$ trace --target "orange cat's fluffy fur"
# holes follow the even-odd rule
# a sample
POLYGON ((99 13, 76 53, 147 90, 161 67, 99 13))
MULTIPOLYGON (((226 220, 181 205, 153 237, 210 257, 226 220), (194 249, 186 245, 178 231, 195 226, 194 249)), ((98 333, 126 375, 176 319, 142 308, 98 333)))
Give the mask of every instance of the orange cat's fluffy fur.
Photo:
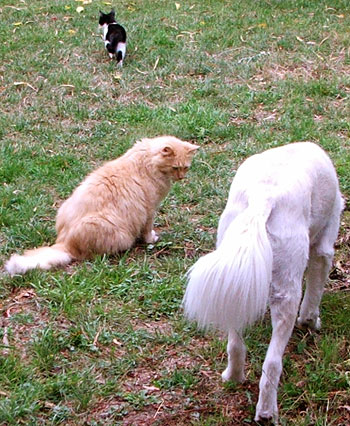
POLYGON ((111 254, 126 250, 132 247, 136 239, 141 238, 147 243, 154 243, 158 238, 153 228, 154 215, 159 204, 169 191, 172 181, 183 179, 191 163, 192 156, 199 147, 170 136, 163 136, 152 139, 144 139, 137 143, 122 156, 115 160, 107 163, 87 176, 58 210, 56 221, 57 239, 55 245, 26 251, 22 256, 13 255, 4 267, 11 275, 24 273, 33 268, 49 269, 54 266, 65 265, 74 260, 86 259, 96 254, 111 254))

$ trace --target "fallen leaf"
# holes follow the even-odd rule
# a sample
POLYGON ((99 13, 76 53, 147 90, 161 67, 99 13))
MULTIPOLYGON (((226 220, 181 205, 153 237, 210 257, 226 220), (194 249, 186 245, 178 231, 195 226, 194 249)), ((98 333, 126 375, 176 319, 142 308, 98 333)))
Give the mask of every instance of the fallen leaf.
POLYGON ((65 10, 67 10, 71 9, 71 6, 65 5, 65 10))
POLYGON ((20 86, 22 85, 27 86, 34 90, 35 91, 37 91, 37 89, 30 84, 26 82, 20 81, 16 82, 14 82, 13 85, 16 86, 20 86))
POLYGON ((72 35, 76 33, 76 30, 70 29, 69 28, 68 33, 72 35))
POLYGON ((19 26, 23 24, 22 22, 17 22, 13 23, 13 26, 19 26))
POLYGON ((48 401, 45 401, 44 403, 44 407, 48 409, 52 409, 56 407, 56 405, 55 404, 48 401))
POLYGON ((325 37, 319 44, 320 46, 331 37, 329 36, 325 37))
POLYGON ((175 2, 176 11, 177 10, 180 8, 180 4, 175 2))
POLYGON ((265 23, 262 23, 258 24, 258 27, 262 28, 266 28, 267 26, 267 24, 265 23))
POLYGON ((122 76, 121 73, 115 73, 113 76, 114 79, 119 80, 123 77, 122 76))
POLYGON ((155 62, 153 69, 154 70, 157 68, 160 57, 158 57, 155 62))
POLYGON ((17 303, 18 302, 22 299, 26 299, 35 297, 36 295, 34 290, 30 289, 28 290, 24 290, 19 293, 14 299, 17 303))
POLYGON ((159 388, 154 386, 150 386, 144 385, 143 388, 149 391, 159 391, 159 388))
POLYGON ((84 8, 82 6, 78 6, 76 9, 77 12, 80 13, 84 11, 84 8))

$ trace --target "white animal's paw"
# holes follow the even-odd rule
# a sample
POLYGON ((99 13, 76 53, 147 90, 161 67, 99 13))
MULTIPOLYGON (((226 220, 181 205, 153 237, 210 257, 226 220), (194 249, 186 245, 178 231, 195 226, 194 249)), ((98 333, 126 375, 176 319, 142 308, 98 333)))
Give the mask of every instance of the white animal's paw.
POLYGON ((321 329, 321 321, 320 317, 317 317, 314 327, 315 330, 318 331, 321 329))
POLYGON ((278 417, 277 413, 265 411, 259 412, 257 410, 254 420, 257 422, 268 423, 272 423, 276 425, 278 425, 278 417))
POLYGON ((278 424, 278 417, 277 394, 276 389, 271 387, 271 383, 266 382, 268 376, 264 375, 262 377, 263 380, 260 381, 260 388, 259 399, 256 407, 256 411, 254 420, 258 422, 268 423, 270 424, 271 422, 276 425, 278 424), (265 384, 261 383, 265 381, 265 384))
POLYGON ((222 375, 222 377, 223 382, 233 381, 234 382, 241 383, 245 381, 245 376, 243 371, 238 372, 234 372, 233 370, 228 367, 223 371, 222 375))
POLYGON ((152 244, 157 242, 159 238, 159 237, 153 229, 145 238, 145 242, 148 244, 152 244))
POLYGON ((260 401, 259 401, 257 405, 256 412, 254 420, 257 422, 260 422, 278 425, 278 413, 277 402, 272 404, 273 405, 267 404, 261 404, 264 406, 261 406, 260 401))
POLYGON ((300 328, 308 328, 318 331, 321 329, 321 320, 319 316, 317 316, 316 319, 310 318, 303 319, 300 317, 298 317, 297 322, 297 326, 300 328))

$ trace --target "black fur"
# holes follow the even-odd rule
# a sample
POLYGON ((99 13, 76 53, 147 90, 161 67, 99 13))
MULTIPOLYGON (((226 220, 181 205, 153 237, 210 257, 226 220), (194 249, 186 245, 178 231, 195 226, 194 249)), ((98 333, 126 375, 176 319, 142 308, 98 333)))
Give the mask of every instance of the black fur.
POLYGON ((104 38, 104 41, 109 43, 106 43, 106 47, 107 51, 115 56, 117 63, 123 60, 123 55, 121 51, 117 49, 118 43, 126 43, 126 38, 127 38, 125 29, 121 25, 116 22, 115 17, 115 11, 112 9, 111 13, 106 14, 100 11, 99 24, 101 27, 107 23, 108 30, 104 38))

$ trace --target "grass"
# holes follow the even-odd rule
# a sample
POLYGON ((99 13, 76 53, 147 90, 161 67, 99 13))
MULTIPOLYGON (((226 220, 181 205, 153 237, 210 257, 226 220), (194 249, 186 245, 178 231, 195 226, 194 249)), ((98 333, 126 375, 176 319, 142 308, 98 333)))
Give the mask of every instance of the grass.
MULTIPOLYGON (((1 4, 0 125, 0 262, 4 262, 14 252, 55 241, 54 222, 57 208, 87 173, 105 161, 123 154, 139 137, 170 134, 202 145, 185 182, 175 184, 155 219, 162 238, 154 247, 139 246, 120 256, 101 257, 54 272, 34 271, 22 277, 10 278, 1 270, 1 288, 0 424, 28 424, 104 425, 109 424, 216 425, 252 423, 258 391, 258 382, 271 331, 268 318, 247 332, 246 340, 248 348, 247 383, 240 385, 222 385, 219 374, 226 363, 225 341, 214 335, 204 335, 183 320, 180 306, 185 284, 185 272, 199 256, 213 249, 217 223, 227 197, 229 185, 239 164, 248 156, 268 148, 300 140, 314 140, 326 149, 336 166, 344 196, 350 197, 349 101, 350 85, 350 9, 347 0, 244 1, 206 0, 180 1, 121 0, 115 5, 119 21, 127 28, 129 40, 125 67, 120 71, 108 58, 97 30, 98 10, 107 11, 111 6, 105 1, 6 1, 1 4), (80 4, 85 8, 80 14, 75 10, 80 4)), ((349 401, 349 320, 350 316, 349 263, 350 214, 344 213, 334 266, 322 306, 323 328, 319 334, 294 331, 284 358, 284 371, 278 393, 281 425, 341 425, 350 424, 349 401)))

